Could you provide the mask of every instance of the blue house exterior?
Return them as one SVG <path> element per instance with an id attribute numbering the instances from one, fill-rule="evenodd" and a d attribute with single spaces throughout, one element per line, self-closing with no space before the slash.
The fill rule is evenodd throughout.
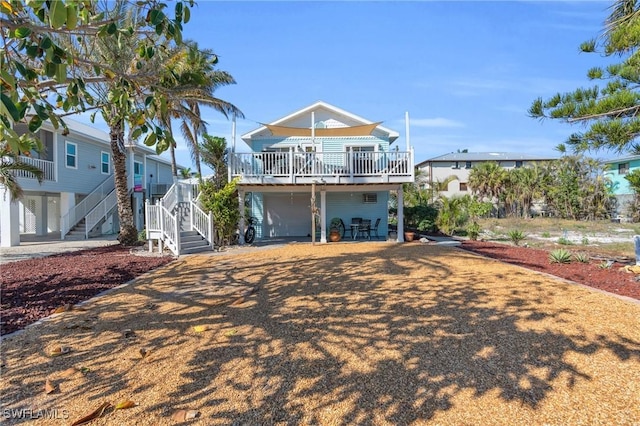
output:
<path id="1" fill-rule="evenodd" d="M 402 206 L 402 183 L 414 181 L 414 161 L 413 150 L 408 144 L 404 147 L 394 146 L 400 134 L 381 125 L 321 101 L 243 135 L 242 139 L 252 151 L 246 153 L 232 152 L 230 164 L 230 178 L 237 178 L 241 201 L 248 198 L 250 215 L 258 219 L 257 238 L 296 237 L 318 239 L 326 243 L 331 220 L 338 217 L 346 226 L 346 238 L 350 237 L 351 218 L 370 219 L 373 226 L 379 218 L 378 235 L 386 240 L 388 231 L 388 210 L 391 191 L 397 191 Z M 402 231 L 397 237 L 402 241 Z"/>
<path id="2" fill-rule="evenodd" d="M 25 196 L 13 203 L 0 187 L 1 208 L 0 213 L 0 246 L 7 247 L 19 245 L 21 235 L 48 236 L 59 235 L 61 239 L 86 238 L 90 236 L 117 232 L 119 226 L 115 198 L 112 156 L 108 134 L 91 126 L 65 118 L 70 132 L 63 134 L 62 128 L 56 130 L 46 122 L 39 135 L 44 148 L 43 152 L 32 152 L 30 156 L 21 156 L 21 161 L 37 167 L 43 171 L 44 182 L 40 183 L 29 174 L 22 172 L 14 172 Z M 139 230 L 144 228 L 144 199 L 156 199 L 162 196 L 174 182 L 170 162 L 156 155 L 155 150 L 134 143 L 126 144 L 127 154 L 127 172 L 135 223 Z M 17 125 L 15 129 L 19 134 L 26 130 Z"/>
<path id="3" fill-rule="evenodd" d="M 629 173 L 640 168 L 640 155 L 633 155 L 605 161 L 607 167 L 605 171 L 605 176 L 611 180 L 611 187 L 617 201 L 616 214 L 624 216 L 626 212 L 626 208 L 627 204 L 633 201 L 634 193 L 625 177 Z"/>

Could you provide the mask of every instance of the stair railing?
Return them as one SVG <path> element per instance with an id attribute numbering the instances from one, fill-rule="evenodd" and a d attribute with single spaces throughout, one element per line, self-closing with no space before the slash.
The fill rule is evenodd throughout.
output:
<path id="1" fill-rule="evenodd" d="M 104 199 L 106 195 L 113 191 L 115 187 L 115 180 L 113 174 L 106 179 L 96 188 L 82 200 L 61 217 L 60 228 L 61 239 L 63 239 L 70 230 L 75 226 L 93 209 Z"/>
<path id="2" fill-rule="evenodd" d="M 190 218 L 192 229 L 196 231 L 203 236 L 206 241 L 210 244 L 212 248 L 214 247 L 213 238 L 214 233 L 213 230 L 213 221 L 212 212 L 206 213 L 198 206 L 196 202 L 190 201 Z"/>
<path id="3" fill-rule="evenodd" d="M 117 203 L 116 190 L 114 189 L 86 215 L 85 220 L 85 238 L 88 239 L 89 237 L 89 233 L 102 219 L 107 217 L 110 211 L 117 207 Z"/>

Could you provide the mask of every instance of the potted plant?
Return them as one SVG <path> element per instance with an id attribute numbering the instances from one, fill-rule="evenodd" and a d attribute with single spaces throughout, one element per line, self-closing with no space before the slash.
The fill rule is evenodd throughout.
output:
<path id="1" fill-rule="evenodd" d="M 340 241 L 344 232 L 344 224 L 340 218 L 333 218 L 330 223 L 329 240 L 332 242 L 336 242 Z"/>
<path id="2" fill-rule="evenodd" d="M 405 241 L 413 241 L 415 236 L 415 233 L 411 231 L 405 231 L 404 233 L 404 237 Z"/>

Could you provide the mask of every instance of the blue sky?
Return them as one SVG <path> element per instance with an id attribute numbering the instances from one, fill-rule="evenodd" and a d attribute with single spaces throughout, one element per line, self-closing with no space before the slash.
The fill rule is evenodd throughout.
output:
<path id="1" fill-rule="evenodd" d="M 527 110 L 534 99 L 591 85 L 585 76 L 588 69 L 610 60 L 598 54 L 580 54 L 579 44 L 600 34 L 611 2 L 594 1 L 408 2 L 270 2 L 222 2 L 201 0 L 192 12 L 192 20 L 185 26 L 184 37 L 196 40 L 202 48 L 210 48 L 220 56 L 219 68 L 233 74 L 238 84 L 218 90 L 217 96 L 238 106 L 248 118 L 238 122 L 238 136 L 259 126 L 258 122 L 271 122 L 319 100 L 324 101 L 398 131 L 401 135 L 398 143 L 404 148 L 404 115 L 407 110 L 411 118 L 411 143 L 415 148 L 416 162 L 461 149 L 472 151 L 505 151 L 557 156 L 554 147 L 579 127 L 548 120 L 541 122 L 528 117 Z M 231 139 L 231 123 L 215 112 L 206 109 L 205 116 L 210 134 Z M 187 166 L 192 163 L 183 145 L 178 151 L 178 161 Z M 611 154 L 600 152 L 593 156 L 607 159 Z M 248 150 L 240 143 L 239 150 Z"/>

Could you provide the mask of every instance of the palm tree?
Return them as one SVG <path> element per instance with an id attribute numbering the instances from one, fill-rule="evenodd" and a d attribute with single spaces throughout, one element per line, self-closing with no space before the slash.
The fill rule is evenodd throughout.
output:
<path id="1" fill-rule="evenodd" d="M 206 134 L 203 135 L 204 140 L 200 147 L 200 151 L 203 161 L 213 169 L 214 174 L 212 179 L 213 185 L 216 191 L 221 190 L 225 185 L 227 181 L 227 174 L 228 154 L 226 142 L 226 139 L 222 137 L 217 137 Z"/>
<path id="2" fill-rule="evenodd" d="M 233 77 L 226 72 L 214 69 L 218 58 L 209 50 L 199 50 L 197 43 L 188 40 L 185 45 L 173 50 L 167 65 L 161 77 L 162 81 L 161 85 L 168 101 L 166 113 L 161 116 L 162 124 L 173 138 L 173 132 L 171 122 L 173 118 L 181 120 L 180 128 L 183 136 L 189 147 L 198 175 L 202 176 L 200 160 L 200 148 L 198 142 L 198 136 L 206 133 L 206 123 L 202 120 L 200 106 L 208 106 L 221 113 L 227 118 L 232 115 L 239 117 L 244 117 L 243 113 L 233 104 L 215 97 L 214 93 L 218 88 L 226 85 L 235 84 Z M 169 147 L 172 161 L 172 174 L 177 177 L 177 167 L 175 157 L 175 146 L 173 142 Z"/>
<path id="3" fill-rule="evenodd" d="M 31 175 L 37 179 L 40 184 L 43 180 L 43 172 L 36 167 L 21 161 L 20 156 L 11 150 L 6 142 L 0 145 L 0 185 L 4 186 L 5 190 L 9 192 L 11 201 L 14 201 L 22 197 L 23 191 L 16 179 L 15 172 L 25 172 Z M 2 196 L 6 196 L 4 193 Z"/>
<path id="4" fill-rule="evenodd" d="M 473 168 L 469 175 L 468 184 L 471 189 L 478 197 L 482 201 L 485 199 L 498 204 L 499 210 L 499 200 L 504 191 L 507 174 L 506 170 L 500 166 L 497 162 L 484 162 Z"/>

